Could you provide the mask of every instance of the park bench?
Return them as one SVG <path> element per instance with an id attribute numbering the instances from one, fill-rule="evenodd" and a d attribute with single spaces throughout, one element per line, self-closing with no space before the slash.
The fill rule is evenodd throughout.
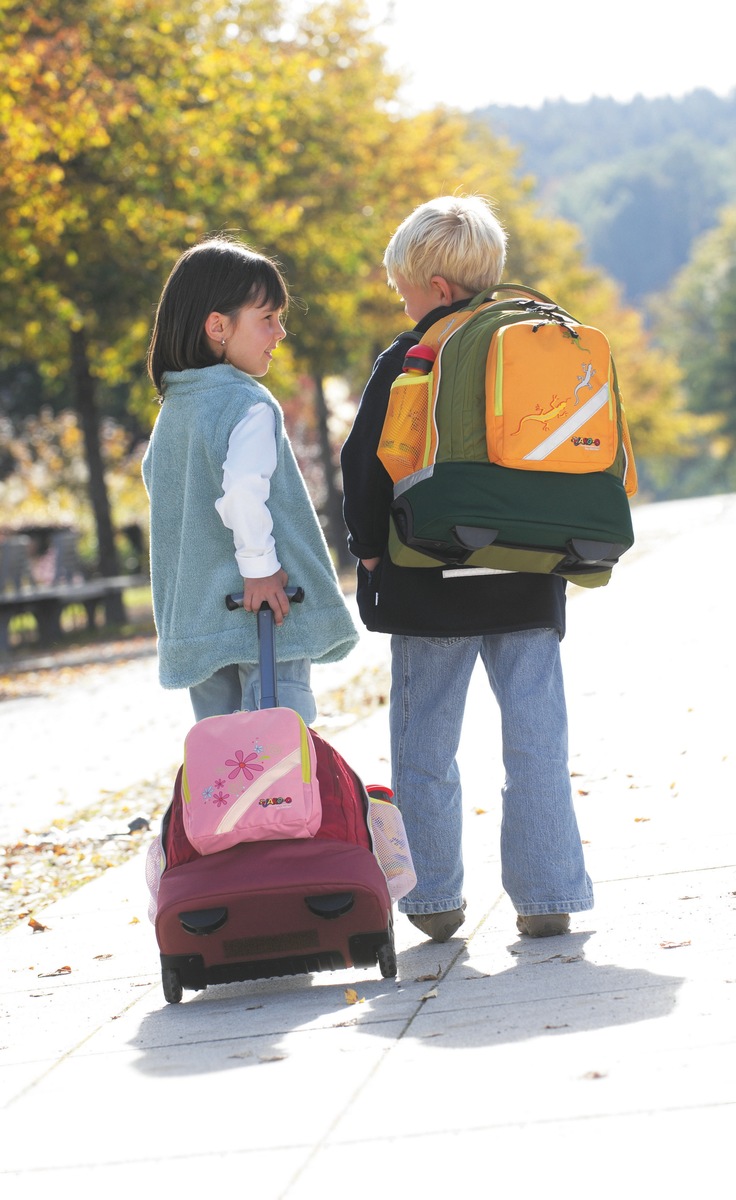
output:
<path id="1" fill-rule="evenodd" d="M 150 579 L 144 573 L 84 579 L 81 573 L 76 549 L 77 535 L 72 531 L 63 530 L 53 535 L 51 543 L 53 571 L 49 582 L 37 583 L 32 572 L 31 538 L 26 535 L 9 535 L 0 542 L 0 653 L 6 653 L 9 647 L 9 627 L 12 617 L 29 612 L 36 622 L 39 646 L 49 646 L 63 639 L 62 614 L 72 605 L 81 606 L 85 614 L 87 628 L 94 628 L 98 623 L 98 615 L 101 611 L 103 623 L 109 619 L 108 607 L 114 599 L 118 608 L 123 603 L 122 594 L 126 589 L 147 585 Z"/>

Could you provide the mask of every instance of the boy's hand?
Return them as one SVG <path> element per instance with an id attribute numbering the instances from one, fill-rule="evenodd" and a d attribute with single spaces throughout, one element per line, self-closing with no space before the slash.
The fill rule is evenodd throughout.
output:
<path id="1" fill-rule="evenodd" d="M 279 571 L 268 577 L 244 580 L 244 611 L 256 612 L 260 609 L 263 602 L 267 602 L 273 612 L 275 623 L 280 626 L 290 610 L 290 605 L 284 589 L 288 581 L 288 574 L 281 568 Z"/>
<path id="2" fill-rule="evenodd" d="M 360 560 L 365 569 L 370 573 L 371 573 L 380 562 L 380 558 L 376 557 L 375 558 L 365 559 Z"/>

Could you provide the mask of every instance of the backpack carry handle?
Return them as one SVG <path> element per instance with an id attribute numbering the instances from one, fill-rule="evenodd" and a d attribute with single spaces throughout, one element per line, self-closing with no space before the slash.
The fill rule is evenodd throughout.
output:
<path id="1" fill-rule="evenodd" d="M 273 611 L 265 600 L 256 614 L 259 650 L 259 666 L 261 689 L 260 709 L 265 709 L 278 707 L 276 652 Z M 288 587 L 284 590 L 290 602 L 297 604 L 303 602 L 305 596 L 304 589 L 300 587 Z M 225 603 L 228 609 L 232 611 L 243 607 L 243 595 L 226 595 Z"/>
<path id="2" fill-rule="evenodd" d="M 525 285 L 514 284 L 499 285 L 486 294 L 490 302 L 494 302 L 499 293 L 511 293 L 510 299 L 515 295 L 520 299 L 524 297 L 536 302 L 540 307 L 547 308 L 553 313 L 561 314 L 574 322 L 575 318 L 566 310 L 561 307 L 545 294 Z"/>
<path id="3" fill-rule="evenodd" d="M 286 587 L 285 592 L 287 597 L 291 603 L 300 604 L 304 599 L 304 588 L 298 587 Z M 243 608 L 243 595 L 242 594 L 230 594 L 225 597 L 225 603 L 227 608 L 231 611 Z M 263 603 L 268 607 L 267 601 Z"/>
<path id="4" fill-rule="evenodd" d="M 490 295 L 492 299 L 500 292 L 523 294 L 544 303 L 551 304 L 555 307 L 558 307 L 547 295 L 525 285 L 509 284 L 500 284 L 491 290 Z"/>

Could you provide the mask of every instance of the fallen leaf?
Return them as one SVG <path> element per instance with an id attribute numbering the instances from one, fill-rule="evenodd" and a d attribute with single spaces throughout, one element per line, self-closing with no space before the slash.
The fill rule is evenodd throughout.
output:
<path id="1" fill-rule="evenodd" d="M 485 815 L 487 812 L 487 810 L 483 808 L 479 807 L 475 807 L 473 810 L 476 815 Z"/>
<path id="2" fill-rule="evenodd" d="M 364 1002 L 364 998 L 359 998 L 357 991 L 351 988 L 346 988 L 344 992 L 346 1002 L 351 1005 Z"/>
<path id="3" fill-rule="evenodd" d="M 33 933 L 46 931 L 49 927 L 39 922 L 35 918 L 31 917 L 27 924 L 33 929 Z"/>
<path id="4" fill-rule="evenodd" d="M 606 1078 L 607 1074 L 606 1072 L 601 1072 L 593 1070 L 586 1073 L 582 1078 L 586 1079 L 595 1080 Z"/>
<path id="5" fill-rule="evenodd" d="M 129 924 L 134 925 L 140 923 L 140 919 L 136 917 L 133 917 L 129 923 Z"/>
<path id="6" fill-rule="evenodd" d="M 577 794 L 581 796 L 586 796 L 590 794 L 588 790 L 582 789 L 578 789 Z"/>
<path id="7" fill-rule="evenodd" d="M 113 955 L 109 953 L 104 954 L 100 954 L 93 957 L 97 961 L 102 960 L 109 959 L 113 957 Z"/>
<path id="8" fill-rule="evenodd" d="M 436 973 L 430 973 L 417 977 L 415 981 L 418 982 L 432 982 L 440 979 L 442 974 L 442 969 L 440 965 Z"/>
<path id="9" fill-rule="evenodd" d="M 667 949 L 685 947 L 691 945 L 691 940 L 687 940 L 679 942 L 669 941 L 660 943 L 660 948 Z"/>
<path id="10" fill-rule="evenodd" d="M 425 1001 L 429 999 L 436 998 L 438 995 L 438 988 L 433 988 L 428 992 L 421 997 L 422 1001 Z"/>
<path id="11" fill-rule="evenodd" d="M 563 1028 L 568 1028 L 570 1024 L 566 1023 L 556 1025 L 548 1024 L 543 1027 L 546 1029 L 551 1030 Z"/>
<path id="12" fill-rule="evenodd" d="M 38 978 L 47 978 L 66 975 L 72 973 L 72 968 L 68 965 L 57 968 L 54 972 L 43 974 L 39 974 Z"/>
<path id="13" fill-rule="evenodd" d="M 650 821 L 650 817 L 634 817 L 635 823 L 644 823 Z"/>

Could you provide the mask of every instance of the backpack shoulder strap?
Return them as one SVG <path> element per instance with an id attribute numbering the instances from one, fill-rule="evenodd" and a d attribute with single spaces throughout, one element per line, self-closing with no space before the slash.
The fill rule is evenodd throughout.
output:
<path id="1" fill-rule="evenodd" d="M 433 324 L 422 336 L 419 342 L 423 345 L 429 345 L 438 352 L 448 339 L 455 333 L 469 320 L 476 316 L 480 308 L 476 307 L 468 307 L 444 317 Z"/>

